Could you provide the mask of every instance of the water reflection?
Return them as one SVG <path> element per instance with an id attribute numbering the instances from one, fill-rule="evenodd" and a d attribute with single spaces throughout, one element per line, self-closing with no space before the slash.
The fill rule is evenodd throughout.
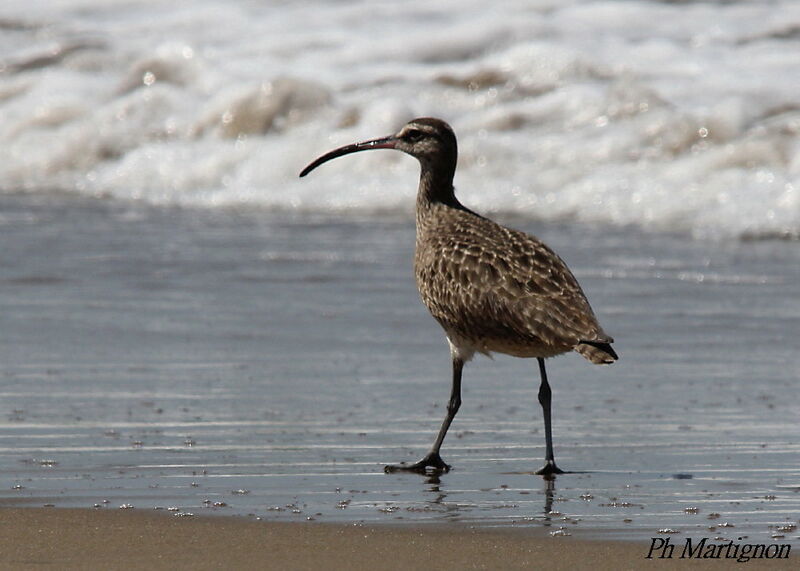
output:
<path id="1" fill-rule="evenodd" d="M 458 503 L 449 503 L 445 501 L 448 495 L 442 488 L 443 487 L 441 479 L 438 475 L 428 475 L 425 480 L 426 487 L 423 489 L 423 493 L 428 498 L 428 503 L 433 510 L 445 513 L 445 519 L 449 513 L 455 517 L 460 509 Z"/>
<path id="2" fill-rule="evenodd" d="M 547 475 L 542 478 L 543 480 L 545 501 L 544 510 L 544 519 L 545 525 L 550 525 L 552 521 L 551 515 L 553 512 L 553 500 L 555 493 L 556 475 Z"/>
<path id="3" fill-rule="evenodd" d="M 420 489 L 422 500 L 419 506 L 406 507 L 409 511 L 420 511 L 438 514 L 436 518 L 446 521 L 460 521 L 470 519 L 487 510 L 513 510 L 516 519 L 521 523 L 536 523 L 548 527 L 563 523 L 557 520 L 563 516 L 553 508 L 557 490 L 555 475 L 541 476 L 529 474 L 535 478 L 534 482 L 541 482 L 540 492 L 545 502 L 538 509 L 534 500 L 519 502 L 500 501 L 490 498 L 490 494 L 523 494 L 527 497 L 535 487 L 526 476 L 525 489 L 509 489 L 506 485 L 499 488 L 488 488 L 481 490 L 482 494 L 475 495 L 473 490 L 459 490 L 454 487 L 452 491 L 448 491 L 446 481 L 454 476 L 450 474 L 429 474 L 422 475 L 423 483 Z"/>

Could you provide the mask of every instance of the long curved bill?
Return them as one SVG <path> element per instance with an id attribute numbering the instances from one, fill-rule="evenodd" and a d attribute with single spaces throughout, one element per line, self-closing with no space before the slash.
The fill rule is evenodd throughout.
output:
<path id="1" fill-rule="evenodd" d="M 376 139 L 357 143 L 344 146 L 331 151 L 321 156 L 308 165 L 301 171 L 299 176 L 303 177 L 320 165 L 330 160 L 344 155 L 366 150 L 377 149 L 393 149 L 397 143 L 397 139 L 394 135 Z"/>

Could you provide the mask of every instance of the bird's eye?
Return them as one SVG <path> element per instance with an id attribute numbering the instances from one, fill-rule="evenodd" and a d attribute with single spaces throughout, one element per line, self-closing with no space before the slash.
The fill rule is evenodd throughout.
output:
<path id="1" fill-rule="evenodd" d="M 415 129 L 411 129 L 406 132 L 403 138 L 410 142 L 416 142 L 420 140 L 424 135 L 422 131 Z"/>

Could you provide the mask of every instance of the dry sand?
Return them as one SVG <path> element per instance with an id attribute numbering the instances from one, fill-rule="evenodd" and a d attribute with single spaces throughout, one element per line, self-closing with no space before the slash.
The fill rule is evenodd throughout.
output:
<path id="1" fill-rule="evenodd" d="M 227 517 L 174 517 L 164 514 L 130 511 L 104 510 L 0 508 L 0 569 L 7 569 L 359 569 L 540 569 L 639 569 L 657 566 L 664 569 L 699 569 L 728 567 L 736 564 L 731 561 L 646 560 L 648 543 L 588 541 L 573 537 L 552 537 L 540 530 L 476 530 L 465 527 L 363 526 L 310 523 L 265 523 Z M 787 561 L 749 561 L 743 569 L 797 569 L 797 557 Z"/>

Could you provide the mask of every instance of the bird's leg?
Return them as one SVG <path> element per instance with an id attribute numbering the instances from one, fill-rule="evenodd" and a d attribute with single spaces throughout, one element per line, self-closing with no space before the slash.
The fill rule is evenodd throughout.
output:
<path id="1" fill-rule="evenodd" d="M 446 472 L 450 471 L 450 466 L 443 461 L 440 455 L 440 449 L 446 434 L 461 404 L 461 380 L 464 361 L 454 355 L 453 360 L 453 373 L 451 394 L 447 407 L 447 414 L 442 424 L 437 437 L 431 449 L 426 456 L 416 463 L 410 464 L 389 465 L 384 468 L 386 473 L 405 471 L 424 473 L 431 471 L 438 472 Z"/>
<path id="2" fill-rule="evenodd" d="M 538 399 L 542 407 L 545 426 L 546 450 L 545 465 L 535 474 L 544 475 L 561 474 L 564 472 L 556 466 L 554 456 L 552 439 L 551 418 L 551 397 L 552 393 L 547 378 L 544 359 L 538 358 L 541 380 Z"/>

